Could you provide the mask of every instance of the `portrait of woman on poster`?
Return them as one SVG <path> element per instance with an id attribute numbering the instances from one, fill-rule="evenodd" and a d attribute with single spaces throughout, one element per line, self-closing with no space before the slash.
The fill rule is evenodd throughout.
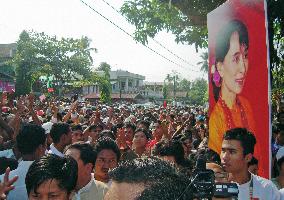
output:
<path id="1" fill-rule="evenodd" d="M 226 25 L 220 31 L 217 35 L 215 49 L 215 64 L 211 68 L 211 78 L 213 89 L 214 98 L 216 103 L 210 115 L 209 122 L 209 140 L 208 144 L 209 148 L 220 154 L 223 135 L 227 130 L 237 127 L 243 127 L 255 133 L 255 129 L 253 113 L 249 101 L 244 97 L 241 94 L 245 85 L 247 73 L 249 69 L 249 62 L 248 58 L 249 50 L 249 42 L 248 31 L 245 25 L 241 21 L 233 20 Z"/>

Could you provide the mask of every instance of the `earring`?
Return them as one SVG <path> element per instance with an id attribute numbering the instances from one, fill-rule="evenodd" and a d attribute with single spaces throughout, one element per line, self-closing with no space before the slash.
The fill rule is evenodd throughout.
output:
<path id="1" fill-rule="evenodd" d="M 221 77 L 217 69 L 216 69 L 214 73 L 213 74 L 213 80 L 216 86 L 219 87 L 220 87 L 221 83 L 220 84 L 221 78 Z"/>

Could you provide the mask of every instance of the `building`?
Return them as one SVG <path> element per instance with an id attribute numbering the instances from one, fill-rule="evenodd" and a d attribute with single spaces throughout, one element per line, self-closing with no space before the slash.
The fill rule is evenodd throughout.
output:
<path id="1" fill-rule="evenodd" d="M 15 81 L 14 83 L 15 75 L 14 68 L 6 63 L 9 60 L 13 58 L 16 53 L 17 44 L 16 43 L 12 43 L 10 44 L 0 44 L 0 92 L 7 91 L 7 92 L 11 92 L 15 91 Z"/>
<path id="2" fill-rule="evenodd" d="M 145 80 L 145 76 L 144 76 L 126 71 L 120 70 L 116 70 L 118 71 L 110 71 L 110 80 L 112 92 L 111 97 L 113 101 L 118 101 L 123 100 L 131 102 L 144 102 L 145 98 L 141 95 L 141 91 L 143 88 L 144 83 L 142 82 Z M 94 85 L 84 86 L 82 89 L 83 97 L 84 99 L 95 100 L 99 99 L 100 95 L 100 90 L 99 85 L 95 84 Z M 104 75 L 104 72 L 100 71 L 99 70 L 98 74 L 102 76 Z"/>
<path id="3" fill-rule="evenodd" d="M 110 81 L 112 89 L 112 93 L 119 93 L 117 94 L 124 93 L 139 93 L 139 92 L 143 86 L 143 81 L 145 80 L 145 76 L 140 75 L 121 70 L 116 70 L 118 71 L 110 71 Z M 84 86 L 82 90 L 83 95 L 87 95 L 93 93 L 98 94 L 100 93 L 99 86 L 97 85 L 91 85 L 87 86 Z M 103 72 L 98 72 L 99 75 L 103 75 Z"/>

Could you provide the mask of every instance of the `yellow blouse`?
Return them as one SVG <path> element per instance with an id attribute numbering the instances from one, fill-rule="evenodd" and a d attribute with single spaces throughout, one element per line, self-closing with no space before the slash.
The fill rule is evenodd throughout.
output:
<path id="1" fill-rule="evenodd" d="M 213 150 L 219 154 L 221 153 L 221 147 L 224 133 L 229 129 L 227 126 L 226 116 L 221 104 L 221 101 L 218 101 L 214 107 L 209 119 L 209 136 L 208 147 Z M 248 129 L 255 134 L 255 124 L 252 110 L 250 105 L 247 99 L 243 98 L 245 97 L 238 96 L 240 102 L 245 112 L 248 123 L 249 128 Z M 235 103 L 230 111 L 231 111 L 233 121 L 236 127 L 245 127 L 242 123 L 241 115 L 241 111 L 239 107 Z"/>

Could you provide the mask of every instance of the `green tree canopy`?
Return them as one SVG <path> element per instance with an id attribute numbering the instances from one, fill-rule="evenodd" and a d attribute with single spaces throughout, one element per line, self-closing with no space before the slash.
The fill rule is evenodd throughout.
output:
<path id="1" fill-rule="evenodd" d="M 20 35 L 19 39 L 17 42 L 17 51 L 15 56 L 11 62 L 16 68 L 16 90 L 17 94 L 25 94 L 29 92 L 31 88 L 31 84 L 42 75 L 54 75 L 56 81 L 60 82 L 61 86 L 65 82 L 69 82 L 76 79 L 81 76 L 88 77 L 90 73 L 90 67 L 93 61 L 91 55 L 91 51 L 96 49 L 90 48 L 90 39 L 83 37 L 79 39 L 65 38 L 57 39 L 54 35 L 53 37 L 49 36 L 44 33 L 39 33 L 32 31 L 23 31 Z"/>

